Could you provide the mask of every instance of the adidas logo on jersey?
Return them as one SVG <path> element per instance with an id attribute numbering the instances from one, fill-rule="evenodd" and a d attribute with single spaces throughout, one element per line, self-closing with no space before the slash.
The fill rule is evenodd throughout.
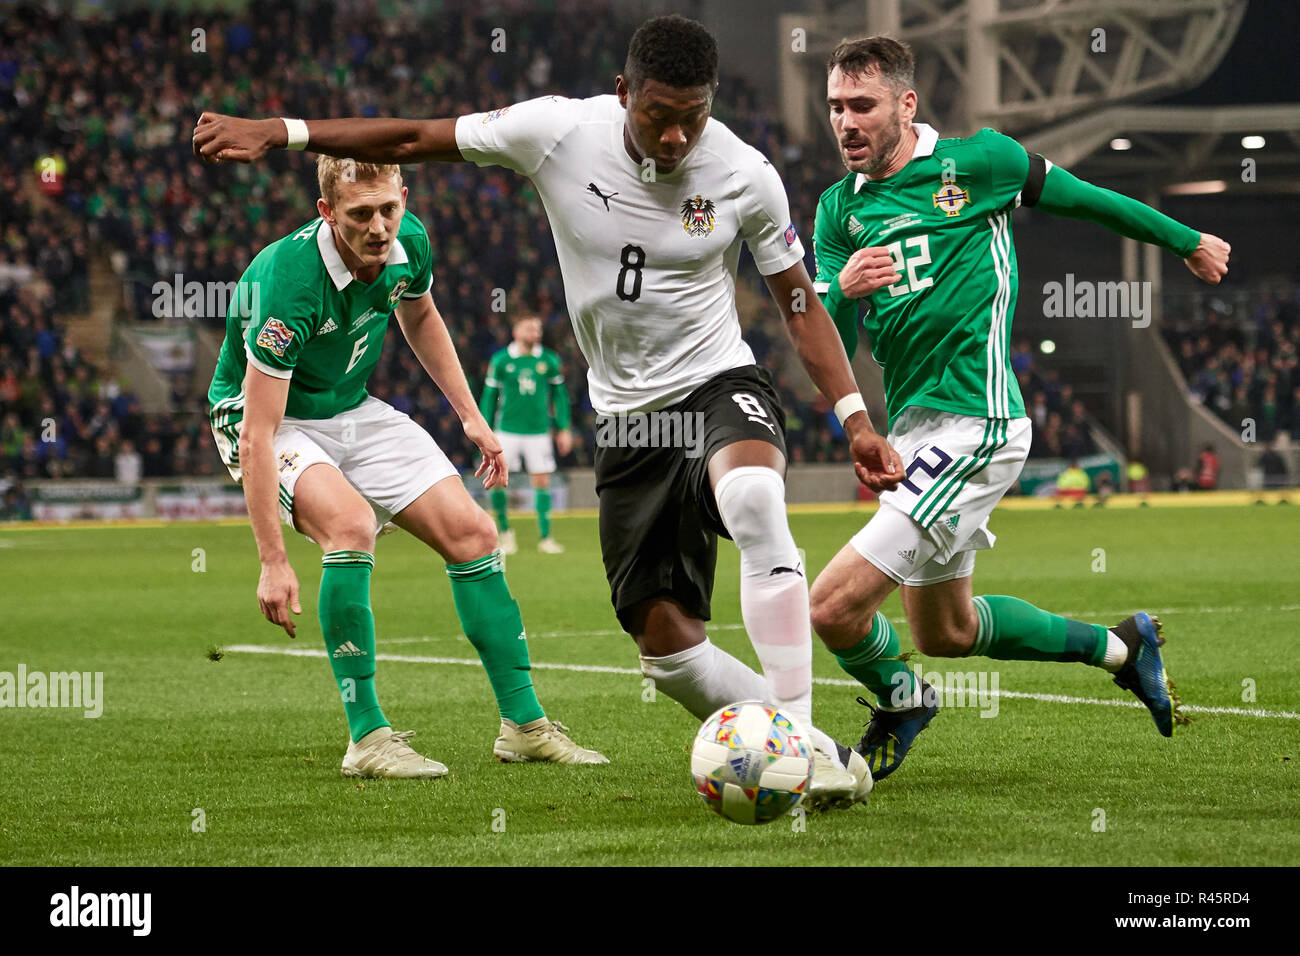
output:
<path id="1" fill-rule="evenodd" d="M 366 656 L 366 652 L 361 650 L 354 645 L 351 641 L 348 641 L 336 648 L 332 655 L 334 659 L 346 657 Z"/>
<path id="2" fill-rule="evenodd" d="M 958 526 L 960 515 L 954 515 L 947 520 L 947 526 L 950 531 L 955 532 Z"/>
<path id="3" fill-rule="evenodd" d="M 326 322 L 322 326 L 317 334 L 324 334 L 335 331 L 339 328 L 333 317 L 328 317 Z"/>
<path id="4" fill-rule="evenodd" d="M 915 562 L 916 549 L 908 549 L 907 551 L 900 550 L 896 553 L 910 564 Z"/>
<path id="5" fill-rule="evenodd" d="M 865 230 L 865 226 L 858 221 L 855 216 L 851 214 L 849 218 L 848 229 L 848 234 L 851 238 L 855 237 Z"/>

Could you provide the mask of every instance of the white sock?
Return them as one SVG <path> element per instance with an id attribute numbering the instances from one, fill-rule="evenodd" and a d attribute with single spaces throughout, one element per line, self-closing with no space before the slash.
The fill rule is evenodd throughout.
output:
<path id="1" fill-rule="evenodd" d="M 743 700 L 769 701 L 767 682 L 740 660 L 714 645 L 707 638 L 701 644 L 674 654 L 656 658 L 640 656 L 641 673 L 655 681 L 655 687 L 677 702 L 698 719 L 702 721 L 724 706 Z M 830 755 L 842 767 L 834 741 L 825 733 L 807 724 L 815 747 Z"/>
<path id="2" fill-rule="evenodd" d="M 1126 663 L 1128 655 L 1128 646 L 1113 630 L 1108 629 L 1107 633 L 1108 637 L 1105 656 L 1100 666 L 1110 672 L 1117 673 Z"/>
<path id="3" fill-rule="evenodd" d="M 702 721 L 726 705 L 744 700 L 766 701 L 769 690 L 764 679 L 741 661 L 714 645 L 706 638 L 702 643 L 674 654 L 656 658 L 640 656 L 642 674 L 655 682 L 655 687 L 680 704 L 695 717 Z"/>
<path id="4" fill-rule="evenodd" d="M 741 601 L 743 622 L 761 664 L 771 696 L 771 703 L 788 712 L 806 727 L 811 727 L 812 667 L 812 641 L 807 580 L 789 527 L 785 507 L 783 478 L 775 471 L 767 467 L 747 466 L 732 469 L 722 476 L 715 488 L 715 498 L 724 523 L 741 553 Z"/>

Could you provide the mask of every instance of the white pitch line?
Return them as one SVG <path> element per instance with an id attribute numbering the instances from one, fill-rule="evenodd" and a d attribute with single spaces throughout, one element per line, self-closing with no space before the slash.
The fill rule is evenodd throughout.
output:
<path id="1" fill-rule="evenodd" d="M 1031 700 L 1039 702 L 1142 708 L 1142 703 L 1135 701 L 1092 698 L 1040 693 L 1007 691 L 999 689 L 979 692 L 991 696 Z M 1183 704 L 1180 709 L 1185 712 L 1219 714 L 1264 718 L 1300 720 L 1300 713 L 1296 712 Z M 273 647 L 259 645 L 239 644 L 226 647 L 227 652 L 322 658 L 328 657 L 324 649 Z M 642 677 L 641 670 L 608 666 L 548 663 L 535 661 L 530 664 L 533 669 L 588 673 L 598 673 Z M 474 659 L 377 653 L 375 660 L 409 663 L 442 664 L 481 667 L 481 661 Z M 848 687 L 862 687 L 858 682 L 844 679 L 814 677 L 812 682 L 825 686 Z M 935 688 L 939 690 L 958 692 L 963 688 Z"/>
<path id="2" fill-rule="evenodd" d="M 1085 610 L 1055 611 L 1058 615 L 1078 620 L 1126 616 L 1140 610 L 1156 615 L 1226 613 L 1238 613 L 1250 611 L 1293 613 L 1300 610 L 1300 604 L 1288 605 L 1220 606 L 1165 608 Z M 573 638 L 623 636 L 625 632 L 620 629 L 599 629 L 538 632 L 529 631 L 527 635 L 529 639 Z M 465 640 L 463 633 L 391 638 L 384 638 L 383 643 L 388 645 L 426 643 L 444 640 Z M 706 628 L 710 631 L 729 631 L 744 630 L 744 625 L 739 623 L 725 624 L 710 624 Z M 899 616 L 888 618 L 892 624 L 907 624 L 906 617 Z"/>

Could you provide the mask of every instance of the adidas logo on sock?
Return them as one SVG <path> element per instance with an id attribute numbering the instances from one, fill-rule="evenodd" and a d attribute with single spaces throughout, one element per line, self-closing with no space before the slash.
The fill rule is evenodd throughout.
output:
<path id="1" fill-rule="evenodd" d="M 850 237 L 855 237 L 865 229 L 865 226 L 858 221 L 855 216 L 851 214 L 850 216 L 847 230 Z"/>
<path id="2" fill-rule="evenodd" d="M 345 657 L 366 656 L 366 652 L 356 647 L 351 641 L 348 641 L 337 647 L 333 653 L 332 658 L 338 658 Z"/>
<path id="3" fill-rule="evenodd" d="M 896 553 L 909 563 L 914 563 L 916 554 L 916 549 L 909 549 L 908 551 L 900 550 Z"/>
<path id="4" fill-rule="evenodd" d="M 328 317 L 326 322 L 319 330 L 318 334 L 324 334 L 335 331 L 339 328 L 333 317 Z"/>

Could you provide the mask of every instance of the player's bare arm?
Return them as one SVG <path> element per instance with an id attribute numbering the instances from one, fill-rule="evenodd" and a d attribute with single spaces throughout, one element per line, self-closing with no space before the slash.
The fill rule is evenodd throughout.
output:
<path id="1" fill-rule="evenodd" d="M 474 400 L 443 318 L 437 309 L 430 294 L 426 293 L 417 299 L 402 301 L 397 308 L 397 319 L 405 337 L 421 363 L 457 413 L 466 435 L 479 449 L 483 457 L 475 475 L 482 478 L 485 488 L 507 485 L 508 473 L 501 444 L 484 418 Z"/>
<path id="2" fill-rule="evenodd" d="M 279 481 L 273 444 L 275 434 L 282 421 L 291 381 L 266 374 L 250 364 L 244 381 L 245 397 L 244 417 L 239 439 L 239 455 L 243 476 L 242 484 L 261 566 L 257 595 L 260 609 L 267 620 L 283 628 L 291 639 L 295 636 L 295 625 L 290 612 L 300 615 L 299 584 L 287 557 L 278 511 Z"/>
<path id="3" fill-rule="evenodd" d="M 350 118 L 305 121 L 311 151 L 365 162 L 396 164 L 436 161 L 458 162 L 463 160 L 456 143 L 454 118 L 423 120 Z M 195 154 L 206 162 L 252 162 L 261 158 L 270 150 L 288 148 L 288 128 L 283 118 L 247 119 L 204 111 L 195 127 L 192 143 Z"/>
<path id="4" fill-rule="evenodd" d="M 819 391 L 833 403 L 858 391 L 851 367 L 836 327 L 816 293 L 803 263 L 799 261 L 788 269 L 766 277 L 769 290 L 780 309 L 799 358 Z M 891 490 L 904 478 L 901 460 L 885 437 L 876 433 L 865 410 L 859 411 L 845 418 L 844 425 L 856 474 L 862 483 L 876 492 Z"/>

